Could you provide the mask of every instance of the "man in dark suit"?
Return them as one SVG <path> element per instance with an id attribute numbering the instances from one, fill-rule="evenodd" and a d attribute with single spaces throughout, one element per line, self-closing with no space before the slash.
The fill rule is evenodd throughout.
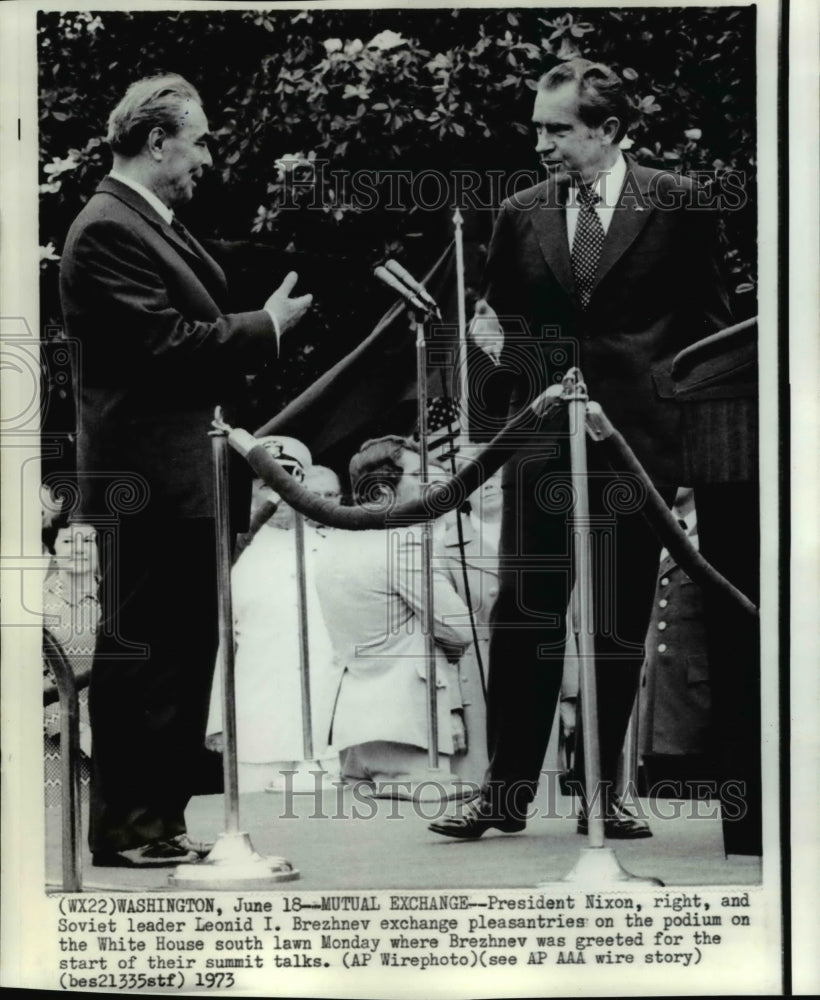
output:
<path id="1" fill-rule="evenodd" d="M 81 496 L 75 518 L 96 524 L 100 541 L 102 622 L 95 654 L 90 691 L 93 761 L 89 841 L 95 865 L 148 867 L 194 861 L 208 850 L 187 836 L 183 810 L 200 783 L 208 702 L 217 644 L 217 581 L 210 428 L 216 404 L 222 405 L 228 421 L 240 419 L 247 374 L 276 361 L 280 338 L 310 306 L 312 296 L 290 297 L 297 276 L 291 273 L 259 310 L 227 314 L 225 277 L 219 266 L 177 220 L 175 210 L 190 200 L 204 169 L 211 165 L 207 122 L 197 90 L 179 76 L 144 78 L 132 85 L 110 116 L 108 136 L 114 166 L 71 226 L 62 256 L 61 295 L 68 336 L 80 344 L 73 382 L 78 409 L 78 480 Z M 239 514 L 247 514 L 250 479 L 238 465 L 234 471 L 233 507 Z"/>
<path id="2" fill-rule="evenodd" d="M 509 387 L 509 413 L 517 413 L 574 365 L 581 367 L 591 399 L 598 401 L 671 503 L 678 480 L 679 413 L 668 371 L 677 350 L 729 323 L 729 310 L 718 270 L 715 214 L 687 178 L 642 167 L 624 158 L 619 146 L 633 115 L 619 77 L 607 67 L 579 59 L 560 64 L 538 81 L 532 118 L 548 180 L 505 201 L 493 231 L 483 290 L 473 327 L 474 338 L 498 362 Z M 572 585 L 568 438 L 563 433 L 545 440 L 534 430 L 505 470 L 500 593 L 494 609 L 488 692 L 489 769 L 483 792 L 459 813 L 431 824 L 433 832 L 456 837 L 478 837 L 491 827 L 507 832 L 522 830 L 539 778 L 561 682 L 568 598 Z M 614 793 L 617 761 L 636 692 L 660 548 L 641 517 L 641 490 L 632 478 L 612 473 L 590 447 L 588 483 L 595 544 L 593 558 L 597 690 L 606 836 L 625 838 L 651 836 L 647 823 L 628 812 Z M 583 813 L 578 831 L 587 829 Z"/>

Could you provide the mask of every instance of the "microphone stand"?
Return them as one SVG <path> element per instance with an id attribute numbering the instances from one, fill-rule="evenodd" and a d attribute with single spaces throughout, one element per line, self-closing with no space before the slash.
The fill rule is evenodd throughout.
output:
<path id="1" fill-rule="evenodd" d="M 436 657 L 433 567 L 433 524 L 427 519 L 421 526 L 421 550 L 422 568 L 421 591 L 421 627 L 425 642 L 425 673 L 427 688 L 428 779 L 413 790 L 413 800 L 418 801 L 439 801 L 443 798 L 456 798 L 464 793 L 464 785 L 440 765 L 439 741 L 438 682 Z M 428 484 L 429 474 L 428 450 L 426 324 L 430 317 L 441 316 L 436 303 L 423 287 L 396 262 L 388 261 L 385 266 L 379 266 L 374 271 L 375 276 L 394 290 L 404 299 L 408 313 L 410 330 L 415 335 L 416 356 L 418 429 L 420 456 L 420 479 L 423 490 Z M 450 725 L 449 716 L 444 723 Z"/>
<path id="2" fill-rule="evenodd" d="M 459 384 L 461 403 L 460 410 L 462 434 L 466 442 L 470 442 L 469 419 L 469 401 L 468 352 L 464 272 L 463 239 L 463 216 L 457 207 L 453 216 L 455 232 L 456 268 L 458 308 L 459 375 Z"/>
<path id="3" fill-rule="evenodd" d="M 439 774 L 437 668 L 434 629 L 434 604 L 432 562 L 432 522 L 426 521 L 421 525 L 422 539 L 422 632 L 425 638 L 427 698 L 428 768 L 431 775 Z M 428 399 L 426 375 L 426 351 L 425 318 L 423 314 L 417 315 L 415 309 L 410 309 L 410 328 L 416 335 L 417 397 L 420 458 L 420 472 L 422 488 L 427 486 L 429 477 L 428 446 Z"/>

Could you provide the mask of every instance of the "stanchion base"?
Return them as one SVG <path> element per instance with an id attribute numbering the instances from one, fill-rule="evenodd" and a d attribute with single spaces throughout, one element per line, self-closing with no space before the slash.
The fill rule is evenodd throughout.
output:
<path id="1" fill-rule="evenodd" d="M 617 886 L 625 883 L 663 886 L 664 884 L 660 879 L 649 876 L 637 876 L 624 869 L 618 860 L 613 848 L 609 847 L 594 848 L 586 847 L 581 849 L 579 858 L 575 866 L 562 879 L 539 882 L 537 888 L 549 888 L 570 883 L 586 888 L 600 889 L 609 886 Z"/>
<path id="2" fill-rule="evenodd" d="M 308 781 L 287 781 L 283 784 L 273 781 L 269 782 L 263 789 L 267 793 L 285 795 L 322 795 L 335 793 L 341 780 L 338 776 L 334 778 L 321 778 L 317 783 L 315 779 Z"/>
<path id="3" fill-rule="evenodd" d="M 179 865 L 169 877 L 169 885 L 185 889 L 209 889 L 242 890 L 265 889 L 274 884 L 299 879 L 301 874 L 285 858 L 272 856 L 263 857 L 256 853 L 252 846 L 249 834 L 245 832 L 227 833 L 221 834 L 207 857 L 197 864 Z"/>

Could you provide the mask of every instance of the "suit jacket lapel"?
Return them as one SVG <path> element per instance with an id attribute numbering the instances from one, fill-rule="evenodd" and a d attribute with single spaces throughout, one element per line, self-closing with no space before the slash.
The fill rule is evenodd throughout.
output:
<path id="1" fill-rule="evenodd" d="M 623 255 L 638 236 L 652 214 L 653 208 L 647 195 L 649 179 L 651 172 L 627 160 L 627 172 L 618 205 L 615 209 L 604 241 L 592 291 L 592 296 L 605 276 Z"/>
<path id="2" fill-rule="evenodd" d="M 226 291 L 225 277 L 222 269 L 192 234 L 188 233 L 191 240 L 192 246 L 187 243 L 172 227 L 162 223 L 162 232 L 197 272 L 204 276 L 206 281 L 219 283 L 221 295 Z"/>
<path id="3" fill-rule="evenodd" d="M 538 240 L 541 251 L 547 264 L 560 284 L 571 298 L 575 296 L 575 290 L 569 251 L 564 200 L 560 198 L 554 180 L 550 180 L 543 195 L 530 214 L 530 218 Z"/>
<path id="4" fill-rule="evenodd" d="M 651 171 L 627 159 L 627 172 L 620 198 L 605 238 L 592 292 L 593 296 L 601 281 L 628 249 L 646 224 L 653 212 L 653 207 L 647 195 Z M 564 200 L 556 189 L 555 182 L 551 180 L 530 216 L 545 261 L 558 281 L 570 297 L 577 299 L 573 278 L 566 222 L 566 214 L 563 204 Z"/>
<path id="5" fill-rule="evenodd" d="M 225 277 L 221 267 L 216 262 L 192 236 L 195 250 L 169 225 L 165 222 L 146 200 L 130 187 L 120 183 L 115 178 L 105 177 L 97 188 L 97 192 L 111 194 L 126 204 L 161 234 L 200 277 L 208 290 L 222 299 L 226 292 Z"/>

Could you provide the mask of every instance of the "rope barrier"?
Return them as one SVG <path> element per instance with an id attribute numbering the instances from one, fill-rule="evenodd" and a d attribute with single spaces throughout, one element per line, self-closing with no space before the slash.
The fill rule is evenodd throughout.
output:
<path id="1" fill-rule="evenodd" d="M 278 493 L 284 501 L 304 516 L 331 527 L 349 530 L 368 530 L 407 525 L 434 520 L 456 508 L 490 476 L 511 458 L 521 446 L 520 431 L 526 426 L 528 442 L 535 433 L 540 435 L 563 419 L 564 409 L 561 399 L 561 386 L 552 386 L 538 397 L 532 404 L 513 417 L 482 452 L 447 483 L 429 483 L 420 499 L 398 505 L 392 497 L 381 496 L 355 507 L 344 507 L 313 494 L 293 478 L 247 430 L 220 425 L 227 433 L 228 443 L 248 461 L 257 476 Z M 534 417 L 539 422 L 533 427 Z"/>
<path id="2" fill-rule="evenodd" d="M 406 525 L 433 520 L 456 508 L 520 449 L 522 443 L 519 433 L 526 426 L 528 443 L 535 434 L 543 435 L 564 419 L 566 403 L 563 386 L 555 385 L 546 390 L 528 407 L 512 418 L 486 448 L 447 484 L 435 483 L 427 486 L 421 500 L 398 505 L 388 496 L 364 506 L 343 507 L 310 493 L 276 462 L 265 448 L 246 430 L 226 428 L 229 444 L 247 459 L 254 471 L 292 507 L 306 516 L 329 526 L 349 530 L 367 530 Z M 643 514 L 660 539 L 690 578 L 708 591 L 717 591 L 753 617 L 759 615 L 755 604 L 708 563 L 693 546 L 672 515 L 644 469 L 622 436 L 608 419 L 598 403 L 588 402 L 586 408 L 587 434 L 604 450 L 613 469 L 627 472 L 639 478 L 647 490 Z"/>

